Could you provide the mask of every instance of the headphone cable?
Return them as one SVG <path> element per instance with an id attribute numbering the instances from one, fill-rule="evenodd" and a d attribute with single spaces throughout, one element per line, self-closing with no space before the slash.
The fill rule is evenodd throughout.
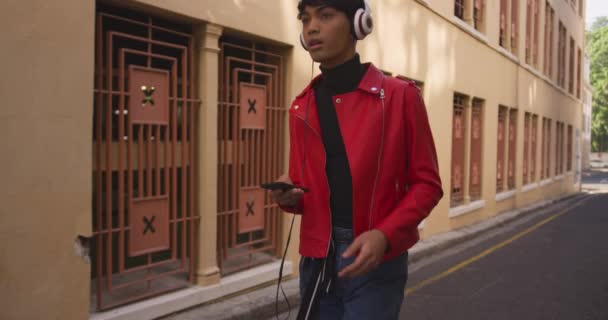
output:
<path id="1" fill-rule="evenodd" d="M 288 307 L 288 312 L 286 320 L 289 319 L 291 312 L 291 306 L 288 298 L 282 286 L 281 285 L 283 274 L 284 265 L 291 238 L 294 223 L 296 214 L 294 213 L 292 216 L 292 221 L 291 221 L 287 240 L 281 262 L 279 270 L 279 275 L 277 284 L 277 288 L 275 298 L 275 316 L 277 320 L 279 320 L 279 308 L 278 304 L 279 296 L 279 290 L 281 291 L 286 302 Z M 307 98 L 305 121 L 308 122 L 308 111 L 310 99 L 310 93 Z M 304 166 L 306 163 L 306 152 L 304 152 L 303 164 L 301 168 L 301 175 L 303 178 L 304 172 Z M 309 83 L 312 81 L 314 74 L 314 59 L 311 64 L 311 75 Z M 304 131 L 304 146 L 306 146 L 306 136 L 308 135 Z M 301 211 L 300 214 L 304 214 Z"/>

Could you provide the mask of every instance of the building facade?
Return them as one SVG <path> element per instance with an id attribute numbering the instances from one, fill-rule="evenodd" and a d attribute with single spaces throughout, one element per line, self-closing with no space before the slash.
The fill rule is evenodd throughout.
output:
<path id="1" fill-rule="evenodd" d="M 1 3 L 3 73 L 0 92 L 6 103 L 0 110 L 3 143 L 0 235 L 4 241 L 0 256 L 0 319 L 31 319 L 152 318 L 243 291 L 277 279 L 280 258 L 285 250 L 291 217 L 281 212 L 258 186 L 286 172 L 288 136 L 286 113 L 291 101 L 319 70 L 299 44 L 300 23 L 297 19 L 296 0 L 217 0 L 39 1 Z M 581 132 L 585 132 L 583 110 L 584 4 L 583 0 L 371 0 L 376 30 L 357 46 L 363 61 L 372 61 L 388 75 L 416 81 L 422 90 L 436 144 L 445 197 L 419 227 L 422 239 L 467 226 L 507 211 L 580 190 Z M 296 275 L 298 218 L 287 252 L 286 275 Z"/>

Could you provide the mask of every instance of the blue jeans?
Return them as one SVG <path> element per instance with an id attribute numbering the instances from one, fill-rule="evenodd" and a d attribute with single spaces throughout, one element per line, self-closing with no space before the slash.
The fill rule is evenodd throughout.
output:
<path id="1" fill-rule="evenodd" d="M 404 297 L 404 292 L 408 274 L 407 262 L 408 258 L 408 252 L 383 263 L 366 274 L 352 278 L 339 278 L 335 275 L 335 281 L 333 289 L 328 293 L 324 293 L 319 296 L 319 320 L 366 320 L 370 319 L 377 320 L 397 320 Z M 334 258 L 336 274 L 354 261 L 356 257 L 342 258 L 342 254 L 353 241 L 353 234 L 351 229 L 333 228 L 333 239 L 336 251 Z M 315 258 L 301 257 L 299 266 L 300 276 L 300 292 L 302 298 L 306 290 L 306 286 L 311 284 L 311 279 L 313 275 L 313 266 Z"/>

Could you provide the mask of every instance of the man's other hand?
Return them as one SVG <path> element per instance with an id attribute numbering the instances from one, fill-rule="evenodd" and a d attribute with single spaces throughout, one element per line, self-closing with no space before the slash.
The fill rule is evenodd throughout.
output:
<path id="1" fill-rule="evenodd" d="M 345 251 L 341 257 L 347 258 L 357 254 L 356 258 L 353 263 L 344 268 L 338 275 L 340 277 L 354 277 L 362 275 L 372 270 L 380 264 L 386 251 L 388 245 L 388 241 L 385 235 L 379 230 L 374 229 L 363 233 L 357 237 L 349 247 Z"/>

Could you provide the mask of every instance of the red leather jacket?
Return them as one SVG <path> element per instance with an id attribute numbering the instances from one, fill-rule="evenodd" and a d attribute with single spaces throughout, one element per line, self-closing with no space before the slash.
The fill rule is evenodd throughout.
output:
<path id="1" fill-rule="evenodd" d="M 405 252 L 419 240 L 418 225 L 431 211 L 443 195 L 439 174 L 435 147 L 424 103 L 418 89 L 413 83 L 385 76 L 371 64 L 356 90 L 333 98 L 351 171 L 353 191 L 353 227 L 355 237 L 368 230 L 379 229 L 388 239 L 389 249 L 384 258 L 386 260 Z M 289 175 L 294 184 L 307 187 L 310 191 L 304 195 L 296 207 L 282 207 L 285 211 L 302 214 L 299 251 L 302 256 L 321 258 L 327 255 L 331 233 L 330 191 L 325 170 L 326 158 L 312 84 L 320 78 L 316 77 L 296 98 L 289 111 L 290 143 Z"/>

